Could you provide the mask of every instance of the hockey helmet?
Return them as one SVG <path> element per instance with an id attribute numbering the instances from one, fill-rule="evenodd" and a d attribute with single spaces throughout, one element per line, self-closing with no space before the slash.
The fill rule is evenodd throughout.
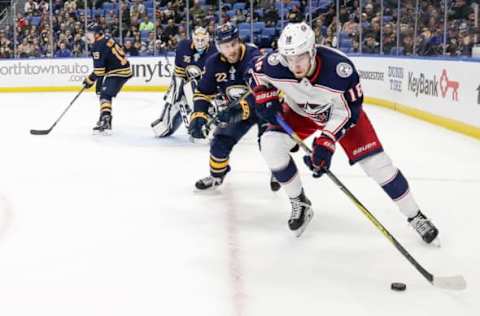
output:
<path id="1" fill-rule="evenodd" d="M 231 41 L 239 38 L 239 32 L 238 28 L 234 25 L 228 22 L 226 23 L 221 25 L 216 28 L 215 35 L 215 41 L 217 46 L 222 43 L 230 42 Z"/>
<path id="2" fill-rule="evenodd" d="M 92 22 L 87 25 L 87 32 L 89 32 L 97 34 L 103 34 L 103 30 L 101 26 L 94 22 Z"/>
<path id="3" fill-rule="evenodd" d="M 316 51 L 315 48 L 315 33 L 307 23 L 303 22 L 299 23 L 289 23 L 282 32 L 278 40 L 278 50 L 281 56 L 285 58 L 289 56 L 297 56 L 308 52 L 312 60 L 315 56 Z"/>

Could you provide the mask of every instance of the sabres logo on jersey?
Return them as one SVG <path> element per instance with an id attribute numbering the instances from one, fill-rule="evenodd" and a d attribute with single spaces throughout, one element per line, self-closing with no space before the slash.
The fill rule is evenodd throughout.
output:
<path id="1" fill-rule="evenodd" d="M 190 62 L 191 64 L 192 60 L 191 56 L 184 55 L 183 58 L 184 62 L 189 64 Z"/>
<path id="2" fill-rule="evenodd" d="M 226 88 L 226 96 L 227 96 L 229 100 L 235 100 L 239 99 L 243 96 L 248 92 L 248 87 L 243 85 L 233 85 Z"/>
<path id="3" fill-rule="evenodd" d="M 329 103 L 322 105 L 312 104 L 306 103 L 302 105 L 298 104 L 305 112 L 309 117 L 319 123 L 324 124 L 329 120 L 333 104 Z"/>
<path id="4" fill-rule="evenodd" d="M 196 65 L 190 65 L 186 67 L 185 72 L 188 80 L 196 79 L 200 78 L 202 74 L 202 70 Z"/>

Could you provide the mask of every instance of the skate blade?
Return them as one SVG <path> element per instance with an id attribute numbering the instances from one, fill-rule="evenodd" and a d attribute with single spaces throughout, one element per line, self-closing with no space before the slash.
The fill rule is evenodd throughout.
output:
<path id="1" fill-rule="evenodd" d="M 200 139 L 194 138 L 191 136 L 189 136 L 189 141 L 194 144 L 203 145 L 207 145 L 211 142 L 207 139 Z"/>
<path id="2" fill-rule="evenodd" d="M 109 130 L 99 131 L 95 130 L 94 132 L 93 130 L 93 135 L 107 136 L 111 136 L 113 134 L 112 131 L 113 130 Z"/>
<path id="3" fill-rule="evenodd" d="M 194 187 L 193 191 L 195 194 L 212 195 L 216 195 L 221 193 L 221 190 L 219 189 L 220 185 L 216 185 L 218 186 L 213 186 L 209 188 L 201 189 L 200 189 L 195 186 Z"/>
<path id="4" fill-rule="evenodd" d="M 301 236 L 306 229 L 309 224 L 311 221 L 314 215 L 314 213 L 312 209 L 311 209 L 306 216 L 306 218 L 304 224 L 299 228 L 295 231 L 294 230 L 295 235 L 297 238 L 301 237 Z"/>
<path id="5" fill-rule="evenodd" d="M 438 236 L 432 241 L 432 242 L 428 244 L 430 246 L 436 248 L 441 248 L 441 242 Z"/>

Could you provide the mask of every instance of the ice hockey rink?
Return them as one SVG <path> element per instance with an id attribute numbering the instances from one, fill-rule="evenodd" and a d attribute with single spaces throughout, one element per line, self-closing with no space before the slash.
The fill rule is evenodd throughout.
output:
<path id="1" fill-rule="evenodd" d="M 122 93 L 114 103 L 114 133 L 111 137 L 93 136 L 90 131 L 97 119 L 98 106 L 94 93 L 83 94 L 49 136 L 31 136 L 28 130 L 48 128 L 76 94 L 70 93 L 3 94 L 0 110 L 0 142 L 2 150 L 0 169 L 0 316 L 71 316 L 194 315 L 198 316 L 369 315 L 454 315 L 469 316 L 480 315 L 480 249 L 478 233 L 480 222 L 480 143 L 476 140 L 382 108 L 366 106 L 386 150 L 410 181 L 411 188 L 424 212 L 432 218 L 440 230 L 441 248 L 425 246 L 383 191 L 356 166 L 350 167 L 341 149 L 335 154 L 331 169 L 427 270 L 438 276 L 464 275 L 468 285 L 466 290 L 457 292 L 438 289 L 429 284 L 328 178 L 313 179 L 301 162 L 301 153 L 295 156 L 315 212 L 314 219 L 302 237 L 297 239 L 286 227 L 291 207 L 284 193 L 270 193 L 268 170 L 258 150 L 254 131 L 235 148 L 231 160 L 232 170 L 223 186 L 211 194 L 194 192 L 194 181 L 208 174 L 208 146 L 190 144 L 183 129 L 169 139 L 155 139 L 149 125 L 160 113 L 161 93 Z M 394 292 L 389 288 L 392 282 L 407 283 L 406 292 Z"/>

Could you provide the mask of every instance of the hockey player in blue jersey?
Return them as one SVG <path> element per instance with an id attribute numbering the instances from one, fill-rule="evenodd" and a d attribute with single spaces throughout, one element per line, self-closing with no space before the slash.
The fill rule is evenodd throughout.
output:
<path id="1" fill-rule="evenodd" d="M 193 92 L 202 74 L 206 59 L 217 52 L 215 45 L 211 43 L 209 34 L 205 28 L 198 27 L 193 31 L 192 40 L 186 39 L 181 41 L 177 46 L 175 58 L 175 72 L 168 90 L 164 98 L 163 110 L 161 116 L 151 124 L 154 134 L 158 137 L 165 137 L 171 135 L 181 126 L 182 119 L 188 130 L 188 117 L 192 110 L 193 106 Z"/>
<path id="2" fill-rule="evenodd" d="M 251 65 L 251 60 L 260 54 L 258 49 L 242 42 L 239 37 L 238 28 L 228 22 L 216 28 L 215 39 L 217 48 L 219 52 L 210 57 L 206 62 L 205 73 L 200 81 L 194 94 L 194 111 L 191 116 L 190 127 L 190 134 L 195 139 L 202 139 L 206 137 L 207 123 L 213 118 L 209 117 L 208 110 L 215 95 L 220 94 L 225 95 L 229 103 L 242 99 L 237 106 L 228 106 L 217 113 L 216 119 L 220 124 L 215 130 L 210 146 L 210 176 L 197 181 L 195 185 L 197 189 L 202 190 L 210 189 L 222 184 L 225 176 L 230 171 L 229 156 L 234 146 L 254 125 L 260 125 L 255 112 L 255 102 L 252 95 L 243 98 L 249 90 L 245 80 L 248 71 Z M 276 187 L 271 182 L 272 190 Z M 262 129 L 259 127 L 259 134 Z"/>
<path id="3" fill-rule="evenodd" d="M 91 88 L 96 82 L 96 92 L 100 99 L 100 117 L 96 125 L 93 129 L 94 133 L 108 135 L 111 133 L 112 125 L 112 98 L 116 97 L 119 92 L 127 81 L 133 76 L 130 64 L 126 57 L 122 46 L 109 36 L 103 34 L 102 28 L 95 23 L 91 23 L 87 27 L 86 37 L 91 45 L 91 54 L 94 64 L 94 71 L 84 79 L 83 84 L 85 88 Z"/>
<path id="4" fill-rule="evenodd" d="M 352 62 L 340 52 L 323 46 L 315 47 L 315 32 L 305 23 L 293 23 L 286 26 L 278 41 L 278 51 L 270 54 L 257 62 L 253 69 L 251 85 L 255 93 L 258 115 L 271 123 L 261 139 L 261 151 L 267 163 L 291 200 L 292 212 L 288 223 L 290 228 L 298 237 L 303 232 L 313 216 L 311 204 L 304 191 L 296 165 L 288 151 L 296 144 L 277 123 L 275 116 L 280 113 L 284 119 L 303 140 L 313 134 L 317 135 L 313 140 L 313 153 L 304 157 L 305 164 L 312 170 L 315 177 L 322 176 L 324 167 L 328 169 L 337 144 L 344 149 L 352 165 L 358 162 L 367 175 L 375 180 L 395 203 L 424 241 L 429 244 L 438 236 L 438 230 L 434 225 L 421 211 L 410 190 L 407 180 L 385 152 L 362 106 L 363 96 L 358 74 Z M 278 95 L 282 91 L 283 99 Z"/>

